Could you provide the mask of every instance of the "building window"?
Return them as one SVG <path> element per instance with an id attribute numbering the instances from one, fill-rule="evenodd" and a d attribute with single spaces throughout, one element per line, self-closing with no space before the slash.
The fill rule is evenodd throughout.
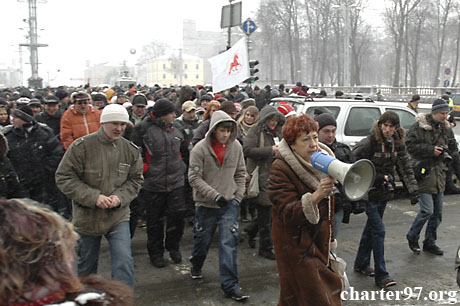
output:
<path id="1" fill-rule="evenodd" d="M 163 79 L 166 79 L 166 74 L 163 74 Z"/>
<path id="2" fill-rule="evenodd" d="M 196 75 L 196 79 L 199 79 L 199 75 L 197 73 Z"/>
<path id="3" fill-rule="evenodd" d="M 199 67 L 199 64 L 196 64 L 196 68 L 198 71 Z"/>
<path id="4" fill-rule="evenodd" d="M 175 73 L 174 75 L 174 79 L 177 79 L 177 75 Z"/>
<path id="5" fill-rule="evenodd" d="M 187 70 L 187 66 L 188 68 L 187 64 L 184 64 L 184 69 Z"/>
<path id="6" fill-rule="evenodd" d="M 167 64 L 163 63 L 163 69 L 166 69 L 166 65 Z"/>
<path id="7" fill-rule="evenodd" d="M 187 74 L 184 74 L 184 78 L 187 79 Z"/>

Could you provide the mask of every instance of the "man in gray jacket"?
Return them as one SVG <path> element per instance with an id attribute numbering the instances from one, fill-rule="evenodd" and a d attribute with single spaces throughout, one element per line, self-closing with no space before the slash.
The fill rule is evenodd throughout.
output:
<path id="1" fill-rule="evenodd" d="M 130 209 L 129 204 L 136 196 L 143 182 L 142 169 L 142 159 L 137 146 L 122 137 L 127 124 L 129 124 L 129 116 L 123 105 L 111 104 L 104 108 L 100 119 L 101 127 L 98 131 L 80 138 L 73 142 L 65 154 L 56 172 L 56 182 L 61 191 L 72 200 L 73 210 L 73 226 L 80 236 L 78 247 L 78 275 L 82 276 L 97 273 L 97 269 L 101 236 L 105 236 L 110 246 L 112 275 L 115 280 L 122 282 L 133 287 L 134 283 L 134 266 L 131 251 L 131 244 L 129 224 Z"/>
<path id="2" fill-rule="evenodd" d="M 194 199 L 196 204 L 194 232 L 194 244 L 190 258 L 191 266 L 190 276 L 194 279 L 202 279 L 202 266 L 203 266 L 217 226 L 219 227 L 219 266 L 221 286 L 226 296 L 237 301 L 242 301 L 250 297 L 242 292 L 238 282 L 237 259 L 237 250 L 239 239 L 237 216 L 239 204 L 243 198 L 246 172 L 242 147 L 236 139 L 237 129 L 236 123 L 229 115 L 222 111 L 216 111 L 211 118 L 210 128 L 205 138 L 196 144 L 191 153 L 188 176 L 190 184 L 193 188 Z"/>

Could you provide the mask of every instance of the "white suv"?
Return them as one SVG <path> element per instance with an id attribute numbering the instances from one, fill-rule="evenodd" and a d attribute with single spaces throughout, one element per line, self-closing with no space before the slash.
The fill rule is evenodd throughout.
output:
<path id="1" fill-rule="evenodd" d="M 386 111 L 394 111 L 399 115 L 401 126 L 407 131 L 415 121 L 416 113 L 407 107 L 405 103 L 391 102 L 375 102 L 369 99 L 365 100 L 343 99 L 319 98 L 314 99 L 310 98 L 289 96 L 283 97 L 273 98 L 270 104 L 276 107 L 283 103 L 291 104 L 298 114 L 303 113 L 309 114 L 313 118 L 315 109 L 322 107 L 327 108 L 337 120 L 337 128 L 336 137 L 337 141 L 344 143 L 352 147 L 356 145 L 365 136 L 369 135 L 375 121 Z"/>

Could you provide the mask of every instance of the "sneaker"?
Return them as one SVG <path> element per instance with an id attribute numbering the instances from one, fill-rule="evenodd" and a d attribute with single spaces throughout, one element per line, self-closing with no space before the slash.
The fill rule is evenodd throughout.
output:
<path id="1" fill-rule="evenodd" d="M 203 278 L 201 269 L 197 269 L 192 266 L 191 265 L 190 272 L 190 277 L 193 279 L 201 279 Z"/>
<path id="2" fill-rule="evenodd" d="M 273 249 L 259 249 L 259 256 L 272 260 L 274 260 L 276 259 L 275 254 Z"/>
<path id="3" fill-rule="evenodd" d="M 393 286 L 395 286 L 397 283 L 393 279 L 389 278 L 388 278 L 376 283 L 377 286 L 383 289 L 386 288 Z"/>
<path id="4" fill-rule="evenodd" d="M 157 257 L 151 258 L 151 264 L 157 268 L 164 268 L 166 265 L 166 263 L 162 255 Z"/>
<path id="5" fill-rule="evenodd" d="M 434 244 L 435 245 L 428 246 L 424 245 L 422 250 L 433 254 L 436 255 L 442 256 L 444 253 L 444 251 L 436 245 Z"/>
<path id="6" fill-rule="evenodd" d="M 406 235 L 406 237 L 408 241 L 408 243 L 410 250 L 419 255 L 421 250 L 418 242 L 419 241 L 411 240 L 408 235 Z"/>
<path id="7" fill-rule="evenodd" d="M 171 259 L 173 263 L 177 264 L 182 262 L 182 256 L 180 252 L 180 251 L 176 250 L 178 251 L 170 251 L 169 254 Z"/>
<path id="8" fill-rule="evenodd" d="M 250 296 L 246 294 L 239 289 L 237 289 L 235 290 L 230 291 L 232 292 L 226 293 L 225 292 L 225 296 L 228 298 L 230 298 L 236 301 L 242 301 L 248 299 Z"/>
<path id="9" fill-rule="evenodd" d="M 372 277 L 375 276 L 375 273 L 373 268 L 369 266 L 365 268 L 362 268 L 354 267 L 354 271 L 355 271 L 362 274 L 366 276 Z"/>

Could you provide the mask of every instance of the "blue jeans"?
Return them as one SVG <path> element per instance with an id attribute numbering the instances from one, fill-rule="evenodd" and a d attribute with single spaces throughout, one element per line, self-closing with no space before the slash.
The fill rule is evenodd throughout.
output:
<path id="1" fill-rule="evenodd" d="M 437 238 L 437 229 L 440 224 L 442 220 L 442 213 L 443 193 L 433 194 L 424 193 L 420 193 L 419 203 L 420 209 L 408 233 L 408 238 L 413 241 L 418 241 L 420 237 L 420 233 L 425 223 L 428 221 L 425 234 L 425 239 L 423 242 L 424 246 L 428 246 L 429 247 L 435 245 Z"/>
<path id="2" fill-rule="evenodd" d="M 195 269 L 201 269 L 203 265 L 210 247 L 217 225 L 219 230 L 219 267 L 221 286 L 225 293 L 229 293 L 233 290 L 239 290 L 237 262 L 237 255 L 239 239 L 238 226 L 237 218 L 239 205 L 236 201 L 233 201 L 225 207 L 221 208 L 208 208 L 200 206 L 196 207 L 195 212 L 195 224 L 193 229 L 194 241 L 190 261 Z"/>
<path id="3" fill-rule="evenodd" d="M 125 221 L 111 228 L 108 233 L 104 235 L 108 241 L 110 250 L 111 270 L 113 280 L 119 281 L 133 287 L 134 285 L 134 264 L 131 252 L 131 244 L 129 222 Z M 80 237 L 77 248 L 78 260 L 78 276 L 85 276 L 97 273 L 100 245 L 102 236 L 90 236 L 79 233 Z"/>
<path id="4" fill-rule="evenodd" d="M 366 209 L 366 213 L 368 218 L 364 229 L 361 238 L 357 255 L 354 264 L 355 268 L 366 269 L 370 264 L 370 257 L 372 251 L 374 258 L 375 282 L 379 282 L 390 277 L 386 269 L 384 255 L 384 250 L 385 228 L 382 220 L 387 201 L 369 201 Z"/>

